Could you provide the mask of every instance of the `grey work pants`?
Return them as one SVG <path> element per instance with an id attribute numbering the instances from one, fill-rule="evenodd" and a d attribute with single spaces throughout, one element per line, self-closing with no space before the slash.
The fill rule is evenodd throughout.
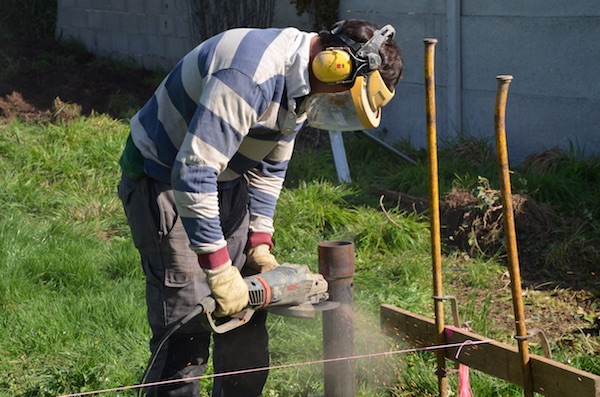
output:
<path id="1" fill-rule="evenodd" d="M 190 312 L 201 298 L 211 293 L 198 263 L 197 256 L 189 247 L 188 239 L 175 207 L 171 186 L 147 177 L 134 181 L 123 176 L 117 190 L 130 226 L 135 247 L 139 250 L 146 279 L 146 298 L 148 319 L 152 334 L 150 349 L 153 354 L 157 350 L 159 342 L 170 326 Z M 205 330 L 197 317 L 176 331 L 162 347 L 148 376 L 147 382 L 200 376 L 205 370 L 209 352 L 211 334 Z M 215 374 L 243 369 L 268 367 L 269 363 L 268 338 L 266 327 L 266 312 L 257 312 L 248 324 L 224 334 L 215 334 L 212 357 Z M 235 188 L 219 191 L 219 201 L 221 208 L 222 224 L 233 225 L 233 229 L 225 235 L 230 256 L 234 265 L 241 269 L 245 262 L 245 248 L 248 236 L 248 214 L 246 205 L 240 206 L 238 200 L 247 200 L 247 187 L 242 180 Z M 255 397 L 260 395 L 267 377 L 267 370 L 244 375 L 215 377 L 212 397 Z M 149 397 L 195 397 L 199 395 L 199 381 L 190 381 L 170 384 L 146 389 Z"/>

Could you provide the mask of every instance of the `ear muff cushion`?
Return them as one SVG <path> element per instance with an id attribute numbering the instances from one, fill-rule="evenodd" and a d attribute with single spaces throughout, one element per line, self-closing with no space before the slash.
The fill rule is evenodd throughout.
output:
<path id="1" fill-rule="evenodd" d="M 385 84 L 378 70 L 374 72 L 367 76 L 357 76 L 354 84 L 350 91 L 353 102 L 359 119 L 362 125 L 368 129 L 374 128 L 379 125 L 381 118 L 381 109 L 394 97 L 394 92 L 389 90 Z"/>
<path id="2" fill-rule="evenodd" d="M 381 119 L 381 108 L 372 109 L 369 100 L 367 92 L 367 80 L 365 76 L 357 76 L 357 77 L 353 86 L 350 90 L 355 109 L 358 117 L 362 125 L 367 129 L 375 128 L 379 126 Z"/>
<path id="3" fill-rule="evenodd" d="M 350 54 L 346 51 L 342 49 L 327 49 L 317 54 L 312 62 L 312 69 L 316 78 L 321 81 L 327 83 L 341 82 L 346 80 L 352 75 L 352 60 Z"/>

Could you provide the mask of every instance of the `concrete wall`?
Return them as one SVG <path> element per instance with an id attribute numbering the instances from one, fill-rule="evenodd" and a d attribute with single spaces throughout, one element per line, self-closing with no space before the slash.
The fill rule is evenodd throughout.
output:
<path id="1" fill-rule="evenodd" d="M 190 50 L 202 39 L 199 34 L 192 19 L 194 0 L 58 0 L 57 29 L 57 37 L 62 40 L 74 39 L 84 44 L 88 50 L 96 54 L 109 56 L 115 59 L 127 60 L 149 69 L 169 70 Z M 271 26 L 297 26 L 308 29 L 312 23 L 308 15 L 297 16 L 294 5 L 288 1 L 274 0 L 275 5 Z"/>
<path id="2" fill-rule="evenodd" d="M 96 54 L 109 56 L 118 59 L 130 60 L 136 64 L 151 69 L 168 69 L 174 65 L 173 60 L 178 59 L 193 47 L 193 36 L 189 1 L 173 0 L 58 0 L 57 29 L 57 37 L 63 40 L 74 39 L 83 43 L 87 49 Z"/>
<path id="3" fill-rule="evenodd" d="M 376 133 L 389 143 L 407 138 L 414 146 L 425 147 L 425 103 L 423 81 L 424 38 L 431 37 L 439 39 L 435 54 L 438 141 L 442 142 L 460 133 L 483 137 L 493 142 L 494 105 L 498 74 L 514 75 L 509 91 L 507 110 L 507 129 L 510 160 L 517 163 L 530 153 L 555 146 L 567 148 L 572 144 L 588 153 L 600 154 L 600 76 L 597 72 L 600 64 L 600 8 L 597 0 L 527 0 L 379 0 L 375 2 L 360 0 L 340 0 L 340 19 L 353 18 L 369 19 L 381 25 L 390 23 L 396 27 L 398 41 L 404 53 L 405 74 L 396 96 L 384 111 L 382 125 Z M 170 69 L 199 39 L 191 17 L 192 0 L 58 0 L 57 35 L 63 39 L 74 38 L 84 43 L 91 52 L 121 59 L 130 59 L 139 65 L 153 69 Z M 297 16 L 294 4 L 288 0 L 274 0 L 273 26 L 295 26 L 309 31 L 313 26 L 309 15 Z"/>
<path id="4" fill-rule="evenodd" d="M 494 107 L 497 84 L 496 75 L 509 73 L 515 77 L 510 86 L 507 107 L 507 135 L 509 156 L 512 164 L 520 162 L 530 153 L 555 146 L 567 148 L 572 144 L 588 153 L 600 154 L 600 76 L 597 72 L 600 59 L 600 10 L 597 0 L 576 0 L 569 2 L 558 0 L 453 0 L 437 1 L 379 0 L 376 7 L 359 0 L 341 0 L 341 16 L 370 19 L 380 24 L 392 23 L 398 31 L 398 40 L 405 54 L 405 78 L 398 88 L 398 95 L 384 112 L 380 134 L 389 142 L 407 138 L 416 146 L 426 146 L 423 74 L 424 37 L 436 37 L 440 43 L 436 46 L 436 84 L 438 141 L 454 137 L 457 131 L 494 140 Z"/>

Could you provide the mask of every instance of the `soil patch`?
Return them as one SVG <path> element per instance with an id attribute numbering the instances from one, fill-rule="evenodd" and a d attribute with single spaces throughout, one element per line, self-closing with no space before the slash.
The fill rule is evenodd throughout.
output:
<path id="1" fill-rule="evenodd" d="M 17 117 L 30 121 L 47 121 L 55 110 L 55 101 L 58 97 L 61 103 L 77 104 L 81 109 L 82 114 L 89 115 L 92 111 L 109 114 L 117 118 L 125 117 L 127 112 L 140 107 L 151 95 L 157 83 L 153 78 L 157 74 L 145 69 L 125 67 L 107 59 L 99 58 L 78 47 L 70 47 L 61 45 L 54 40 L 38 40 L 34 42 L 27 42 L 11 39 L 0 39 L 0 117 L 6 118 Z"/>

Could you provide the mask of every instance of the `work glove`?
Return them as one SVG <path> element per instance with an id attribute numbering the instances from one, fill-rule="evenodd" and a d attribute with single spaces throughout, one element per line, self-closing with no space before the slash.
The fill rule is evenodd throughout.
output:
<path id="1" fill-rule="evenodd" d="M 214 313 L 216 317 L 222 317 L 231 315 L 240 312 L 248 306 L 249 300 L 249 293 L 247 285 L 236 266 L 232 266 L 231 260 L 228 261 L 213 269 L 203 269 L 206 275 L 206 279 L 213 296 L 217 303 L 217 308 Z"/>
<path id="2" fill-rule="evenodd" d="M 279 265 L 273 254 L 271 254 L 269 244 L 264 243 L 253 247 L 248 248 L 247 253 L 246 266 L 263 273 L 273 269 Z"/>

